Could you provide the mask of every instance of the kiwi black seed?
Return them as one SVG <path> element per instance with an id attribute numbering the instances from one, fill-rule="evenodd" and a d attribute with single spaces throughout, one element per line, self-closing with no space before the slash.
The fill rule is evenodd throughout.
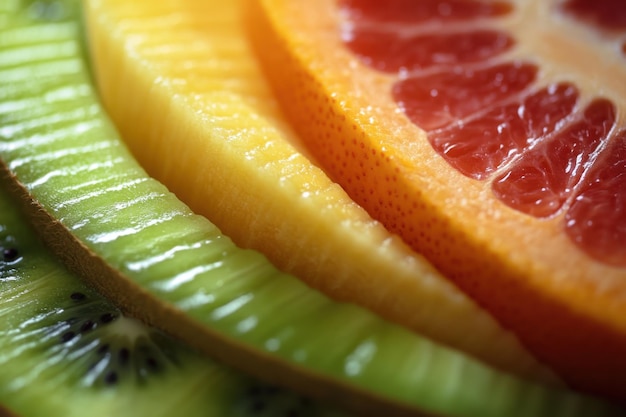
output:
<path id="1" fill-rule="evenodd" d="M 429 413 L 462 417 L 565 417 L 610 416 L 610 405 L 565 389 L 542 386 L 499 372 L 461 353 L 435 343 L 353 305 L 336 302 L 277 269 L 259 253 L 238 248 L 208 220 L 195 214 L 157 181 L 149 177 L 130 155 L 101 106 L 91 81 L 79 18 L 81 0 L 58 0 L 69 18 L 46 22 L 44 14 L 35 19 L 23 10 L 29 6 L 19 1 L 7 3 L 10 9 L 0 20 L 0 116 L 0 172 L 46 243 L 63 262 L 130 314 L 162 328 L 197 349 L 276 384 L 286 386 L 360 412 L 376 415 L 422 415 Z M 176 369 L 191 370 L 171 347 L 154 344 L 154 338 L 138 337 L 132 347 L 112 335 L 103 341 L 104 329 L 125 329 L 129 322 L 114 312 L 86 306 L 94 299 L 83 289 L 74 288 L 53 299 L 62 291 L 55 285 L 44 303 L 30 300 L 29 307 L 56 305 L 63 313 L 29 311 L 28 318 L 38 323 L 54 316 L 49 349 L 53 358 L 75 358 L 61 375 L 111 389 L 123 386 L 138 390 L 177 379 L 183 388 L 171 386 L 167 399 L 178 395 L 178 406 L 190 393 L 184 387 L 213 386 Z M 129 368 L 120 365 L 120 348 L 129 348 Z M 80 330 L 89 319 L 96 328 L 84 334 Z M 106 350 L 86 342 L 97 339 L 109 345 Z M 73 292 L 85 292 L 87 300 L 70 299 Z M 7 322 L 4 328 L 21 329 L 19 322 Z M 264 406 L 254 401 L 251 407 L 261 412 Z M 145 410 L 130 401 L 137 414 Z M 180 409 L 175 415 L 190 415 Z M 95 354 L 79 356 L 84 350 Z"/>
<path id="2" fill-rule="evenodd" d="M 128 317 L 73 275 L 41 245 L 14 205 L 0 188 L 0 247 L 21 255 L 0 260 L 0 416 L 41 417 L 115 416 L 152 417 L 182 415 L 188 417 L 285 417 L 295 415 L 285 410 L 285 402 L 299 403 L 301 396 L 283 391 L 280 397 L 273 394 L 274 389 L 201 356 L 159 331 Z M 327 417 L 339 414 L 310 401 L 298 411 L 298 416 Z M 264 414 L 256 413 L 247 405 L 252 401 L 263 402 Z"/>
<path id="3" fill-rule="evenodd" d="M 245 392 L 244 399 L 238 407 L 238 411 L 237 415 L 246 415 L 262 417 L 269 417 L 278 411 L 282 417 L 310 417 L 315 415 L 315 406 L 313 402 L 306 397 L 294 395 L 280 387 L 264 384 L 251 384 Z"/>
<path id="4" fill-rule="evenodd" d="M 17 249 L 12 247 L 8 247 L 10 248 L 4 248 L 2 251 L 3 256 L 3 260 L 6 262 L 10 262 L 14 261 L 19 257 L 19 253 Z"/>
<path id="5" fill-rule="evenodd" d="M 151 378 L 153 374 L 170 366 L 175 366 L 175 362 L 170 352 L 166 355 L 159 351 L 165 347 L 163 339 L 153 340 L 154 330 L 146 332 L 146 327 L 125 316 L 118 310 L 107 304 L 103 304 L 100 296 L 89 296 L 82 292 L 73 292 L 68 297 L 68 306 L 58 316 L 58 322 L 63 325 L 54 325 L 47 329 L 48 334 L 58 334 L 58 339 L 69 352 L 80 351 L 90 352 L 91 362 L 85 377 L 94 383 L 101 383 L 109 386 L 118 384 L 130 379 L 137 381 Z M 67 320 L 64 315 L 70 316 Z"/>

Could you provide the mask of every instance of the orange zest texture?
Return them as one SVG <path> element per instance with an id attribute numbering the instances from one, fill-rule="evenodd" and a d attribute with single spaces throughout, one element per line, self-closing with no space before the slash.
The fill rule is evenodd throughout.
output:
<path id="1" fill-rule="evenodd" d="M 626 248 L 626 135 L 622 129 L 626 95 L 626 63 L 623 45 L 626 28 L 611 16 L 624 11 L 619 2 L 601 1 L 598 8 L 586 0 L 561 2 L 449 1 L 442 5 L 432 1 L 349 1 L 261 0 L 249 2 L 248 22 L 250 38 L 275 93 L 302 140 L 328 175 L 374 217 L 434 263 L 447 277 L 518 334 L 523 343 L 573 386 L 626 401 Z M 418 294 L 401 289 L 393 297 L 419 308 Z M 606 6 L 607 14 L 589 12 Z"/>
<path id="2" fill-rule="evenodd" d="M 460 349 L 498 367 L 534 378 L 551 379 L 550 374 L 519 343 L 515 337 L 441 275 L 438 271 L 352 201 L 340 186 L 332 182 L 305 154 L 298 138 L 284 118 L 248 44 L 240 18 L 240 3 L 168 0 L 158 2 L 110 0 L 89 0 L 86 9 L 95 76 L 105 106 L 134 155 L 150 174 L 165 184 L 196 212 L 204 215 L 241 246 L 254 248 L 262 252 L 279 267 L 300 277 L 311 286 L 322 290 L 334 298 L 357 303 L 429 337 Z"/>

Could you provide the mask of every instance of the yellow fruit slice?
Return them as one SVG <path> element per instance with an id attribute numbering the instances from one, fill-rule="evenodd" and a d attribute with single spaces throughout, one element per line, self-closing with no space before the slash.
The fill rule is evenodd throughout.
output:
<path id="1" fill-rule="evenodd" d="M 446 280 L 423 258 L 415 254 L 358 206 L 299 150 L 298 139 L 285 122 L 248 46 L 239 17 L 239 2 L 177 0 L 151 1 L 92 0 L 86 4 L 89 34 L 96 78 L 106 107 L 133 152 L 150 174 L 164 183 L 197 212 L 206 216 L 239 244 L 260 250 L 280 267 L 301 277 L 309 284 L 336 298 L 361 304 L 416 331 L 470 353 L 498 367 L 544 380 L 552 376 L 530 356 L 513 336 Z"/>
<path id="2" fill-rule="evenodd" d="M 357 0 L 289 1 L 285 0 L 250 1 L 251 38 L 278 97 L 301 137 L 327 173 L 370 213 L 434 263 L 447 276 L 519 335 L 524 344 L 573 385 L 626 401 L 626 195 L 626 83 L 626 9 L 623 2 L 612 0 L 516 1 L 452 0 L 391 1 Z M 396 298 L 412 298 L 413 294 L 398 291 Z"/>

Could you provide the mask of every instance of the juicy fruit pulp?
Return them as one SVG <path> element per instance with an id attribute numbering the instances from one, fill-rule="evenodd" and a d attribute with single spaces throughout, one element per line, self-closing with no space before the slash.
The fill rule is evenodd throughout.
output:
<path id="1" fill-rule="evenodd" d="M 426 256 L 449 277 L 519 335 L 524 344 L 576 386 L 626 400 L 622 379 L 626 368 L 626 321 L 625 238 L 624 139 L 621 110 L 624 106 L 626 67 L 621 49 L 623 31 L 599 31 L 581 22 L 578 3 L 465 1 L 381 2 L 360 0 L 316 2 L 315 9 L 304 1 L 263 0 L 251 3 L 251 39 L 286 113 L 322 167 L 376 218 Z M 398 299 L 412 298 L 411 293 L 397 293 Z M 593 2 L 602 6 L 616 2 Z"/>
<path id="2" fill-rule="evenodd" d="M 489 180 L 495 196 L 510 207 L 536 217 L 549 217 L 564 211 L 563 225 L 568 236 L 588 254 L 603 262 L 620 267 L 626 266 L 626 213 L 622 210 L 624 195 L 619 181 L 597 181 L 598 176 L 607 176 L 607 170 L 620 165 L 606 160 L 607 155 L 615 155 L 624 142 L 626 132 L 613 130 L 616 120 L 616 107 L 606 99 L 594 97 L 585 105 L 576 86 L 568 82 L 554 82 L 537 90 L 538 67 L 533 63 L 508 59 L 504 56 L 515 44 L 515 39 L 501 31 L 482 29 L 480 18 L 505 15 L 513 10 L 504 3 L 463 2 L 464 11 L 454 4 L 444 18 L 471 24 L 463 30 L 428 29 L 427 23 L 441 20 L 441 12 L 433 8 L 437 2 L 432 2 L 430 12 L 405 22 L 412 9 L 406 4 L 402 24 L 417 23 L 423 25 L 425 33 L 399 38 L 398 32 L 377 29 L 376 24 L 398 22 L 397 16 L 380 18 L 380 11 L 365 2 L 351 1 L 344 4 L 348 22 L 344 36 L 347 45 L 362 61 L 379 70 L 392 73 L 402 70 L 404 75 L 392 85 L 392 96 L 411 121 L 424 130 L 433 148 L 452 166 L 465 175 L 475 179 Z M 617 16 L 619 3 L 612 3 Z M 617 176 L 626 175 L 626 171 L 617 170 Z M 386 48 L 391 41 L 395 48 Z"/>
<path id="3" fill-rule="evenodd" d="M 3 172 L 42 236 L 59 257 L 127 311 L 165 329 L 199 349 L 255 375 L 374 415 L 419 415 L 424 410 L 456 417 L 523 416 L 533 417 L 611 415 L 606 405 L 567 390 L 547 388 L 497 371 L 454 350 L 443 347 L 356 306 L 334 302 L 293 277 L 279 272 L 257 252 L 239 249 L 204 218 L 193 213 L 159 183 L 147 176 L 128 152 L 99 105 L 82 54 L 77 2 L 55 2 L 67 16 L 58 21 L 30 16 L 24 8 L 12 14 L 11 25 L 0 29 L 0 95 L 3 101 L 0 107 L 0 151 Z"/>
<path id="4" fill-rule="evenodd" d="M 103 101 L 129 147 L 149 173 L 162 182 L 197 213 L 205 215 L 238 244 L 258 249 L 284 270 L 293 272 L 309 284 L 340 300 L 361 304 L 420 333 L 470 353 L 496 366 L 529 376 L 543 378 L 545 373 L 511 337 L 428 264 L 372 219 L 298 150 L 298 139 L 287 126 L 248 46 L 240 19 L 240 2 L 162 1 L 157 5 L 147 1 L 96 0 L 88 2 L 89 29 L 95 73 Z M 409 304 L 387 294 L 407 291 L 420 300 Z"/>
<path id="5" fill-rule="evenodd" d="M 4 190 L 0 190 L 0 367 L 0 403 L 22 417 L 84 416 L 86 411 L 91 416 L 164 416 L 182 413 L 189 417 L 257 416 L 248 403 L 256 398 L 249 390 L 261 391 L 271 388 L 202 357 L 158 332 L 122 316 L 118 310 L 65 269 L 40 243 Z M 281 416 L 280 407 L 292 396 L 294 405 L 299 399 L 295 394 L 283 394 L 284 398 L 269 399 L 266 408 L 276 410 L 275 417 Z M 307 416 L 335 415 L 309 402 Z M 6 415 L 0 406 L 0 415 Z"/>

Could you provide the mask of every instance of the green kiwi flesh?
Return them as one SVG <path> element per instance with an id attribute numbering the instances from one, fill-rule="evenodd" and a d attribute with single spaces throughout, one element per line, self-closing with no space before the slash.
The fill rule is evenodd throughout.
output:
<path id="1" fill-rule="evenodd" d="M 166 416 L 181 415 L 189 417 L 317 417 L 338 415 L 303 397 L 254 380 L 200 355 L 158 331 L 122 314 L 119 310 L 73 275 L 45 249 L 4 190 L 0 190 L 0 370 L 0 415 L 10 415 L 9 410 L 22 417 L 85 416 Z"/>
<path id="2" fill-rule="evenodd" d="M 518 417 L 599 416 L 622 415 L 606 403 L 564 389 L 542 386 L 499 372 L 460 353 L 427 340 L 355 306 L 338 303 L 309 288 L 295 278 L 277 270 L 259 253 L 238 248 L 206 219 L 193 213 L 161 184 L 147 176 L 127 150 L 98 101 L 85 60 L 78 1 L 16 2 L 1 18 L 0 39 L 0 155 L 4 179 L 21 202 L 40 235 L 57 256 L 130 315 L 141 318 L 188 342 L 191 346 L 263 379 L 372 415 L 422 415 Z"/>

